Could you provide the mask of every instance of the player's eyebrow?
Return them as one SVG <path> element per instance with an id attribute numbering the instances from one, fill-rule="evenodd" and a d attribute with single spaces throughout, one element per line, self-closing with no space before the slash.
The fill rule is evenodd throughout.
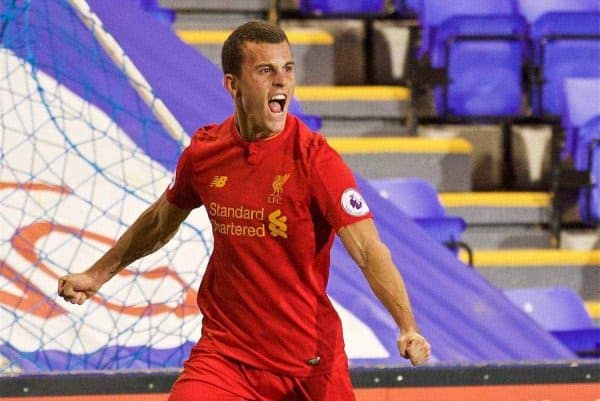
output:
<path id="1" fill-rule="evenodd" d="M 275 64 L 271 63 L 260 63 L 255 66 L 255 69 L 259 69 L 263 67 L 266 67 L 275 68 Z M 289 61 L 284 64 L 285 67 L 290 66 L 290 65 L 295 66 L 296 63 L 293 61 Z"/>

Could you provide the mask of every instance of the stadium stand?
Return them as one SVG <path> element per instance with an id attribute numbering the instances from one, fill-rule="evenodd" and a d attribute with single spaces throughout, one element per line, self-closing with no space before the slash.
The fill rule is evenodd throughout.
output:
<path id="1" fill-rule="evenodd" d="M 594 324 L 585 307 L 582 298 L 575 292 L 569 288 L 561 287 L 553 287 L 551 288 L 524 288 L 505 290 L 505 293 L 510 300 L 563 343 L 580 356 L 585 357 L 598 357 L 600 353 L 600 327 Z"/>

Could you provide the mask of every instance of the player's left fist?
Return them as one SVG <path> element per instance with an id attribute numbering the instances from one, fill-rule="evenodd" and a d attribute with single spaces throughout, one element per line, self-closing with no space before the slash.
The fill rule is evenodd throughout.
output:
<path id="1" fill-rule="evenodd" d="M 413 366 L 420 366 L 427 362 L 431 356 L 431 347 L 427 340 L 421 335 L 415 331 L 408 331 L 410 332 L 403 333 L 398 340 L 398 346 L 401 356 L 410 360 Z"/>

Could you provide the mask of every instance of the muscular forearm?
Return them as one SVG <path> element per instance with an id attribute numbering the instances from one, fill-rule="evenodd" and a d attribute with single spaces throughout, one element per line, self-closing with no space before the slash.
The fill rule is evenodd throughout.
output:
<path id="1" fill-rule="evenodd" d="M 386 245 L 382 243 L 372 219 L 365 219 L 342 228 L 338 233 L 347 250 L 359 266 L 373 291 L 377 297 L 384 305 L 393 317 L 401 331 L 401 335 L 398 341 L 398 347 L 401 356 L 410 359 L 414 366 L 422 365 L 429 359 L 431 354 L 430 345 L 424 337 L 418 333 L 418 329 L 414 318 L 406 288 L 401 275 L 393 262 L 390 252 Z"/>
<path id="2" fill-rule="evenodd" d="M 366 245 L 365 250 L 365 256 L 363 262 L 360 267 L 374 293 L 389 311 L 403 333 L 410 331 L 417 331 L 417 326 L 411 308 L 409 299 L 405 285 L 401 276 L 393 262 L 389 251 L 384 244 L 375 240 Z"/>
<path id="3" fill-rule="evenodd" d="M 109 280 L 127 266 L 139 259 L 157 250 L 169 241 L 176 232 L 180 222 L 173 222 L 173 223 L 162 221 L 159 211 L 161 202 L 166 202 L 166 199 L 161 198 L 140 215 L 137 220 L 133 223 L 117 241 L 113 247 L 97 261 L 88 270 L 99 282 L 103 283 Z"/>

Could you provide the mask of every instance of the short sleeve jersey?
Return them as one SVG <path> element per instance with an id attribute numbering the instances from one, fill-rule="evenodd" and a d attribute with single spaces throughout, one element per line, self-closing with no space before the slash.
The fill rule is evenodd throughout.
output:
<path id="1" fill-rule="evenodd" d="M 371 216 L 367 205 L 356 188 L 356 182 L 348 167 L 320 134 L 314 133 L 297 118 L 288 114 L 284 131 L 265 140 L 246 142 L 240 137 L 232 116 L 221 124 L 200 128 L 180 157 L 175 175 L 166 193 L 168 201 L 181 208 L 206 207 L 214 235 L 214 248 L 198 294 L 198 304 L 203 315 L 202 341 L 210 341 L 217 352 L 251 366 L 288 375 L 307 376 L 327 369 L 340 360 L 346 361 L 340 320 L 326 293 L 329 270 L 330 249 L 336 230 Z"/>

